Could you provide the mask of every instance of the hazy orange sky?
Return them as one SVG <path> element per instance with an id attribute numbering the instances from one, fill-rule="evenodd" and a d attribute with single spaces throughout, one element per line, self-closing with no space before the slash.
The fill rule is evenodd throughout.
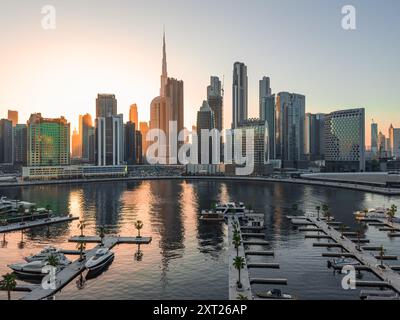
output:
<path id="1" fill-rule="evenodd" d="M 381 130 L 386 134 L 390 122 L 400 128 L 398 93 L 400 88 L 398 79 L 400 50 L 399 43 L 398 1 L 387 0 L 384 7 L 379 0 L 352 1 L 357 9 L 357 31 L 344 31 L 341 27 L 341 8 L 347 1 L 297 0 L 295 7 L 292 0 L 212 1 L 154 0 L 146 1 L 126 0 L 108 1 L 96 0 L 76 1 L 2 0 L 0 4 L 0 117 L 6 117 L 8 108 L 20 111 L 20 121 L 24 123 L 32 112 L 41 112 L 46 117 L 57 117 L 63 114 L 72 124 L 71 130 L 78 125 L 78 116 L 88 112 L 94 115 L 97 93 L 115 93 L 118 100 L 118 110 L 128 119 L 129 104 L 138 103 L 140 121 L 149 120 L 150 101 L 159 93 L 160 82 L 163 26 L 166 25 L 168 69 L 170 76 L 185 80 L 185 125 L 190 128 L 195 122 L 196 113 L 205 98 L 210 75 L 225 76 L 225 126 L 229 128 L 231 121 L 231 91 L 233 62 L 238 61 L 248 64 L 250 116 L 258 117 L 258 80 L 265 75 L 270 76 L 273 92 L 287 91 L 305 94 L 307 99 L 306 111 L 316 113 L 356 107 L 366 107 L 367 146 L 370 142 L 370 122 L 372 118 L 379 122 Z M 47 31 L 41 28 L 41 7 L 49 2 L 57 9 L 57 30 Z"/>

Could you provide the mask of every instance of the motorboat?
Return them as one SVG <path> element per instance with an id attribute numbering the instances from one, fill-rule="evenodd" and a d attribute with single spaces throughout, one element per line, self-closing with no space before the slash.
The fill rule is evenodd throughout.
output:
<path id="1" fill-rule="evenodd" d="M 0 199 L 0 214 L 8 213 L 12 211 L 14 207 L 10 199 L 9 201 L 6 197 L 2 196 Z"/>
<path id="2" fill-rule="evenodd" d="M 288 300 L 292 300 L 293 298 L 293 296 L 289 294 L 282 293 L 281 290 L 277 289 L 275 289 L 265 292 L 261 292 L 257 293 L 257 296 L 261 298 L 270 299 L 277 299 Z"/>
<path id="3" fill-rule="evenodd" d="M 57 249 L 57 248 L 50 246 L 49 247 L 45 247 L 42 251 L 37 254 L 29 256 L 24 258 L 26 262 L 41 261 L 47 261 L 47 260 L 50 256 L 54 256 L 57 258 L 60 265 L 67 265 L 71 263 L 71 261 L 65 257 L 66 256 Z"/>
<path id="4" fill-rule="evenodd" d="M 42 278 L 48 274 L 48 272 L 44 268 L 50 264 L 46 261 L 44 260 L 42 261 L 38 260 L 36 261 L 20 263 L 19 263 L 8 265 L 8 267 L 12 269 L 17 276 L 25 277 L 29 277 Z M 57 272 L 64 268 L 66 266 L 61 263 L 60 264 L 57 268 L 56 266 L 57 271 L 55 272 Z"/>
<path id="5" fill-rule="evenodd" d="M 263 229 L 264 227 L 264 216 L 258 215 L 253 215 L 251 216 L 246 216 L 246 217 L 242 219 L 243 225 L 241 226 L 245 229 L 247 228 L 256 229 Z"/>
<path id="6" fill-rule="evenodd" d="M 216 205 L 215 209 L 220 211 L 224 211 L 226 213 L 244 213 L 247 211 L 248 211 L 246 207 L 243 202 L 230 202 L 226 203 L 220 203 Z"/>
<path id="7" fill-rule="evenodd" d="M 224 212 L 215 210 L 202 210 L 201 214 L 199 219 L 205 221 L 224 221 L 225 219 Z"/>
<path id="8" fill-rule="evenodd" d="M 356 219 L 371 218 L 371 219 L 376 218 L 387 218 L 388 216 L 387 212 L 389 210 L 383 207 L 379 207 L 377 208 L 373 208 L 363 211 L 356 211 L 354 214 L 356 218 Z"/>
<path id="9" fill-rule="evenodd" d="M 86 268 L 90 271 L 97 271 L 108 265 L 114 258 L 114 252 L 113 252 L 106 248 L 102 248 L 97 250 L 95 255 L 88 260 L 85 265 Z"/>
<path id="10" fill-rule="evenodd" d="M 360 264 L 361 263 L 357 261 L 352 259 L 342 257 L 337 259 L 328 260 L 327 264 L 328 268 L 341 269 L 346 266 L 359 266 Z"/>

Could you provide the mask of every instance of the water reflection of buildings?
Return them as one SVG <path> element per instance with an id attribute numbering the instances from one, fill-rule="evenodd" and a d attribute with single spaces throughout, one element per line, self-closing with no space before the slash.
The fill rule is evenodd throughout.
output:
<path id="1" fill-rule="evenodd" d="M 198 214 L 203 209 L 210 209 L 213 203 L 217 203 L 221 201 L 225 202 L 230 199 L 226 199 L 226 193 L 224 193 L 224 199 L 221 199 L 223 184 L 211 181 L 202 181 L 192 185 L 197 204 L 198 204 L 195 217 L 197 225 L 197 239 L 200 253 L 208 254 L 215 259 L 219 257 L 224 246 L 224 240 L 225 236 L 224 229 L 224 222 L 214 222 L 200 221 L 198 218 Z"/>
<path id="2" fill-rule="evenodd" d="M 152 201 L 150 204 L 150 211 L 152 231 L 160 236 L 159 246 L 161 250 L 162 273 L 161 277 L 164 287 L 167 283 L 167 273 L 169 269 L 170 260 L 182 258 L 184 253 L 185 228 L 182 219 L 183 214 L 181 201 L 183 189 L 182 187 L 182 183 L 177 183 L 173 181 L 158 181 L 150 183 L 151 194 L 156 201 Z"/>
<path id="3" fill-rule="evenodd" d="M 114 183 L 111 188 L 106 184 L 99 183 L 101 184 L 88 184 L 83 187 L 83 198 L 85 202 L 82 209 L 82 214 L 85 221 L 94 221 L 97 229 L 102 226 L 106 227 L 112 227 L 112 230 L 107 231 L 118 234 L 120 230 L 120 215 L 123 204 L 121 200 L 122 195 L 125 190 L 125 184 L 121 183 Z"/>

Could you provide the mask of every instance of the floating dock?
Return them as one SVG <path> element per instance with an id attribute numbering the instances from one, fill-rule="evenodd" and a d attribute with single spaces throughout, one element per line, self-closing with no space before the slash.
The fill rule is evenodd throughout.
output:
<path id="1" fill-rule="evenodd" d="M 387 287 L 391 288 L 400 294 L 400 275 L 387 265 L 385 265 L 386 269 L 382 269 L 378 266 L 381 264 L 380 259 L 361 249 L 358 251 L 358 246 L 353 242 L 358 240 L 352 240 L 342 236 L 342 234 L 328 226 L 326 222 L 311 217 L 307 220 L 317 227 L 323 230 L 325 234 L 330 236 L 335 242 L 341 245 L 346 252 L 346 254 L 341 253 L 337 253 L 338 256 L 349 256 L 353 257 L 357 260 L 364 266 L 369 268 L 381 281 L 357 281 L 357 286 L 382 287 Z M 323 254 L 323 256 L 332 256 L 335 254 L 329 253 L 327 254 Z M 386 259 L 391 259 L 395 256 L 385 256 Z"/>
<path id="2" fill-rule="evenodd" d="M 42 219 L 32 221 L 28 221 L 19 223 L 15 223 L 4 226 L 0 226 L 0 233 L 7 233 L 11 232 L 24 230 L 29 229 L 57 224 L 61 223 L 74 221 L 80 219 L 77 217 L 72 217 L 69 216 L 65 217 L 58 217 Z"/>
<path id="3" fill-rule="evenodd" d="M 239 256 L 245 258 L 245 265 L 241 272 L 241 278 L 242 288 L 240 289 L 237 288 L 238 274 L 238 270 L 233 266 L 233 262 L 237 254 L 236 248 L 232 245 L 233 239 L 233 223 L 240 225 L 238 219 L 232 216 L 228 216 L 228 241 L 229 245 L 228 254 L 228 261 L 229 283 L 229 300 L 239 300 L 239 297 L 243 297 L 249 300 L 253 300 L 253 296 L 251 288 L 247 263 L 245 254 L 245 250 L 243 244 L 243 240 L 239 248 Z M 244 235 L 242 233 L 242 241 Z"/>
<path id="4" fill-rule="evenodd" d="M 23 297 L 22 300 L 42 300 L 54 295 L 67 285 L 86 269 L 85 265 L 88 260 L 95 255 L 98 249 L 103 248 L 111 249 L 116 245 L 125 243 L 134 244 L 151 243 L 151 237 L 136 238 L 122 237 L 105 237 L 103 240 L 103 246 L 98 245 L 93 250 L 86 251 L 85 256 L 86 258 L 82 260 L 76 260 L 56 274 L 56 289 L 45 289 L 40 285 L 36 286 L 33 290 Z M 87 242 L 84 240 L 91 240 L 92 243 L 101 241 L 99 237 L 74 237 L 69 240 L 72 242 Z"/>

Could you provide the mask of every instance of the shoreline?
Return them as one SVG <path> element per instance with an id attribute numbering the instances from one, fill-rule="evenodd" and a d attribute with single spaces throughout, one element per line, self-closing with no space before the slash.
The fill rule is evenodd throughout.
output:
<path id="1" fill-rule="evenodd" d="M 19 187 L 39 186 L 50 185 L 58 185 L 62 184 L 69 185 L 93 183 L 106 182 L 119 182 L 163 180 L 205 180 L 228 181 L 242 181 L 255 182 L 278 183 L 296 184 L 327 187 L 334 188 L 348 189 L 385 195 L 390 196 L 400 196 L 400 189 L 389 188 L 355 184 L 327 181 L 299 179 L 281 179 L 261 177 L 254 177 L 244 176 L 242 177 L 234 176 L 157 176 L 151 177 L 136 177 L 114 178 L 85 179 L 69 180 L 39 181 L 35 181 L 11 183 L 0 183 L 0 191 L 2 188 Z"/>

